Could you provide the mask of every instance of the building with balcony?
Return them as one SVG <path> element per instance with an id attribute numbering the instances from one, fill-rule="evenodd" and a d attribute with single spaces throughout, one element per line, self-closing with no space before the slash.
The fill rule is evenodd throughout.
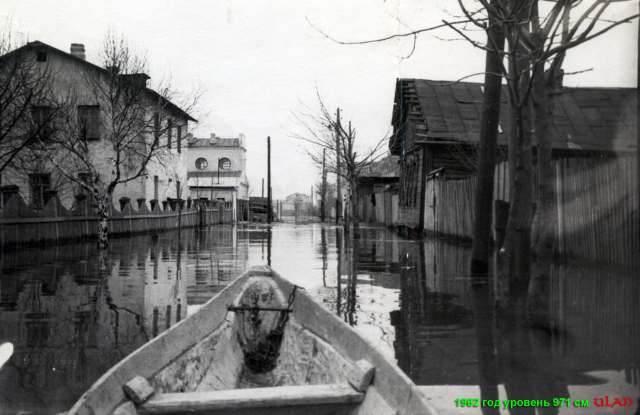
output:
<path id="1" fill-rule="evenodd" d="M 249 186 L 246 174 L 246 157 L 245 138 L 242 133 L 236 138 L 221 138 L 213 134 L 208 138 L 189 138 L 186 154 L 188 196 L 194 199 L 216 200 L 225 202 L 225 207 L 232 207 L 234 221 L 243 220 L 248 220 L 248 214 Z"/>

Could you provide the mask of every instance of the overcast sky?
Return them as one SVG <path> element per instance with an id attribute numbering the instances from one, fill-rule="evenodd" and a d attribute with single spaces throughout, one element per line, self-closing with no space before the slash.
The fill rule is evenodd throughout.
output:
<path id="1" fill-rule="evenodd" d="M 395 79 L 399 77 L 452 80 L 483 70 L 483 54 L 463 41 L 445 41 L 456 36 L 450 29 L 427 33 L 418 38 L 415 52 L 409 59 L 402 59 L 412 48 L 412 39 L 390 41 L 383 44 L 348 46 L 338 45 L 323 37 L 308 21 L 335 37 L 345 40 L 363 40 L 437 24 L 459 12 L 456 0 L 304 0 L 205 0 L 173 1 L 1 0 L 0 18 L 11 21 L 14 29 L 32 40 L 39 40 L 68 51 L 70 43 L 84 43 L 88 60 L 99 63 L 98 49 L 108 29 L 124 35 L 131 45 L 148 55 L 152 80 L 170 79 L 175 89 L 186 92 L 201 88 L 205 94 L 195 115 L 200 122 L 191 132 L 202 138 L 213 132 L 220 136 L 235 136 L 242 132 L 247 136 L 248 172 L 252 195 L 260 195 L 261 177 L 266 177 L 266 135 L 272 136 L 272 172 L 274 197 L 281 198 L 293 192 L 308 192 L 319 174 L 301 149 L 302 143 L 288 138 L 300 128 L 292 114 L 309 108 L 317 108 L 315 94 L 316 87 L 329 107 L 341 106 L 346 119 L 351 119 L 363 146 L 374 143 L 389 131 Z M 567 72 L 593 68 L 592 71 L 566 78 L 565 84 L 575 86 L 636 86 L 637 20 L 613 30 L 602 37 L 569 53 L 564 67 Z M 637 13 L 639 3 L 634 0 L 610 6 L 609 18 Z"/>

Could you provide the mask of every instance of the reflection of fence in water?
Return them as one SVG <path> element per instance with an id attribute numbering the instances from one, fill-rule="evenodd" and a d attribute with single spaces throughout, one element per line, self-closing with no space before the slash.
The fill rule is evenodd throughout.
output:
<path id="1" fill-rule="evenodd" d="M 416 382 L 427 384 L 448 381 L 460 384 L 473 383 L 479 369 L 471 365 L 463 369 L 461 362 L 477 362 L 472 316 L 475 311 L 469 271 L 470 248 L 435 240 L 427 240 L 422 243 L 405 245 L 401 252 L 401 276 L 400 310 L 391 313 L 392 324 L 396 329 L 395 349 L 399 364 Z M 578 375 L 583 372 L 606 370 L 624 370 L 629 383 L 638 384 L 640 380 L 638 369 L 640 360 L 640 309 L 637 302 L 640 297 L 640 281 L 629 267 L 599 267 L 571 263 L 553 266 L 550 287 L 550 313 L 551 323 L 544 347 L 548 347 L 554 363 L 566 374 L 568 383 L 585 381 Z M 494 329 L 499 336 L 494 337 L 499 344 L 508 344 L 511 334 L 499 322 Z M 443 351 L 457 358 L 438 362 L 435 356 Z M 464 350 L 456 350 L 457 344 L 465 344 Z M 498 355 L 499 360 L 505 362 L 506 357 Z"/>
<path id="2" fill-rule="evenodd" d="M 640 280 L 627 268 L 603 268 L 597 269 L 586 265 L 573 264 L 554 266 L 552 270 L 550 290 L 551 317 L 554 325 L 563 336 L 553 337 L 554 354 L 566 357 L 569 361 L 579 365 L 579 369 L 584 371 L 605 370 L 625 370 L 630 383 L 638 384 L 638 378 L 634 375 L 640 365 L 640 309 L 637 302 L 640 297 Z"/>

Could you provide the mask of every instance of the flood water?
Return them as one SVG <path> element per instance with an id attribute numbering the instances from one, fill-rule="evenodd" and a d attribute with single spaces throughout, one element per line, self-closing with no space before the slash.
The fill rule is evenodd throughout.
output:
<path id="1" fill-rule="evenodd" d="M 381 351 L 394 359 L 416 384 L 434 387 L 453 384 L 450 401 L 476 388 L 485 398 L 544 399 L 567 397 L 592 400 L 599 395 L 640 397 L 640 280 L 636 272 L 599 265 L 555 265 L 550 284 L 549 324 L 532 328 L 519 326 L 500 314 L 499 281 L 475 286 L 468 276 L 470 248 L 436 240 L 407 240 L 384 228 L 364 228 L 358 243 L 345 239 L 341 229 L 317 224 L 276 224 L 270 234 L 264 226 L 226 226 L 164 233 L 155 238 L 148 235 L 112 240 L 108 255 L 98 256 L 93 243 L 71 244 L 3 253 L 0 259 L 0 343 L 11 342 L 16 350 L 0 372 L 0 413 L 57 413 L 66 409 L 105 371 L 142 344 L 183 319 L 250 266 L 270 262 L 274 269 L 309 293 L 372 341 Z M 615 413 L 593 408 L 580 410 L 580 414 Z M 548 413 L 566 413 L 550 407 Z"/>

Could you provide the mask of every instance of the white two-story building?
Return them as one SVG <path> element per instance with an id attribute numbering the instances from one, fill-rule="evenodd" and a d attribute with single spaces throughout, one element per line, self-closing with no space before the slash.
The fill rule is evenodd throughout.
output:
<path id="1" fill-rule="evenodd" d="M 249 185 L 246 174 L 246 157 L 245 138 L 242 133 L 236 138 L 221 138 L 212 133 L 210 138 L 189 138 L 186 154 L 187 180 L 189 195 L 192 199 L 202 199 L 224 201 L 226 206 L 233 208 L 233 220 L 248 220 Z"/>

